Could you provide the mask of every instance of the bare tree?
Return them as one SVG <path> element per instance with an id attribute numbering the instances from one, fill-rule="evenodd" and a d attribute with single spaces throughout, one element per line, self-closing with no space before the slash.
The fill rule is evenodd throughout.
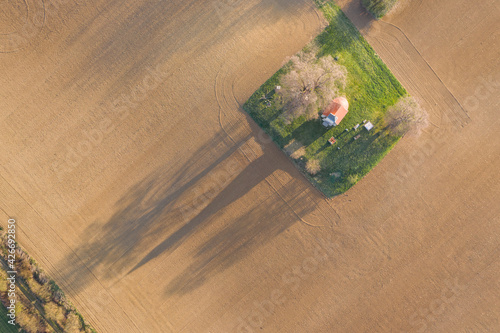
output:
<path id="1" fill-rule="evenodd" d="M 396 135 L 403 135 L 407 134 L 414 135 L 420 135 L 423 129 L 427 127 L 429 123 L 428 114 L 413 97 L 408 96 L 400 99 L 397 104 L 390 108 L 385 115 L 385 119 L 387 126 L 392 133 Z"/>
<path id="2" fill-rule="evenodd" d="M 302 115 L 305 115 L 311 118 L 315 116 L 318 110 L 324 108 L 336 95 L 339 87 L 344 87 L 346 82 L 347 70 L 342 66 L 337 64 L 331 56 L 325 56 L 318 59 L 316 57 L 317 48 L 313 48 L 309 52 L 305 51 L 300 52 L 291 58 L 292 69 L 282 78 L 281 83 L 283 87 L 279 92 L 283 99 L 284 118 L 288 122 Z"/>

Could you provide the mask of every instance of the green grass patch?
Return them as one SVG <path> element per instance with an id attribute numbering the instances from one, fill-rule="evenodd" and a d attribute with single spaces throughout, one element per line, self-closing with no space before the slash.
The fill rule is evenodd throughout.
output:
<path id="1" fill-rule="evenodd" d="M 6 307 L 3 306 L 3 304 L 0 304 L 0 332 L 5 333 L 19 333 L 20 327 L 16 324 L 17 325 L 12 325 L 7 322 L 11 319 L 7 316 L 8 311 Z"/>
<path id="2" fill-rule="evenodd" d="M 335 4 L 329 2 L 319 6 L 330 24 L 315 40 L 320 47 L 318 56 L 330 55 L 348 70 L 347 84 L 340 95 L 345 95 L 350 103 L 349 112 L 338 126 L 331 128 L 324 128 L 318 119 L 308 120 L 304 117 L 300 117 L 287 125 L 280 116 L 283 111 L 274 92 L 275 85 L 280 85 L 280 77 L 289 70 L 289 63 L 277 72 L 254 93 L 243 106 L 244 110 L 266 131 L 281 148 L 294 139 L 306 146 L 306 160 L 319 159 L 322 170 L 313 177 L 309 175 L 299 166 L 304 163 L 296 164 L 309 179 L 326 195 L 330 197 L 343 193 L 368 173 L 394 146 L 400 138 L 389 133 L 385 128 L 383 118 L 387 108 L 395 104 L 399 98 L 406 95 L 405 90 L 351 22 Z M 376 126 L 369 132 L 362 127 L 363 120 L 369 121 Z M 327 141 L 332 135 L 338 141 L 334 146 L 330 146 Z M 362 135 L 357 140 L 353 139 L 358 133 Z M 361 125 L 355 132 L 353 128 L 357 124 Z"/>

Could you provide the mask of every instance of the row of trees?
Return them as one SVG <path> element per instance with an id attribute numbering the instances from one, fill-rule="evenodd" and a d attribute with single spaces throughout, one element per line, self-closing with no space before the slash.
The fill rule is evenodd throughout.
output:
<path id="1" fill-rule="evenodd" d="M 31 257 L 18 246 L 16 247 L 16 261 L 15 266 L 18 273 L 17 279 L 17 283 L 22 283 L 23 291 L 16 284 L 16 323 L 26 332 L 46 332 L 63 331 L 66 333 L 96 333 L 91 327 L 84 323 L 83 319 L 67 299 L 62 291 L 53 280 L 50 280 Z M 10 304 L 8 293 L 6 274 L 3 265 L 0 265 L 0 300 L 4 307 Z M 7 259 L 7 240 L 4 233 L 0 238 L 0 254 L 4 261 Z M 25 294 L 25 292 L 37 301 L 31 302 Z M 46 321 L 51 321 L 51 325 Z"/>

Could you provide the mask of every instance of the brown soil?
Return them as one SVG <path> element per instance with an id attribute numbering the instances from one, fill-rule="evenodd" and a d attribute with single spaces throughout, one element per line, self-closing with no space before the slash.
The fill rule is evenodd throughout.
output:
<path id="1" fill-rule="evenodd" d="M 15 43 L 0 37 L 0 90 L 1 102 L 0 192 L 2 221 L 11 216 L 18 220 L 18 240 L 61 286 L 84 316 L 101 332 L 346 332 L 431 331 L 435 332 L 498 331 L 500 302 L 500 205 L 498 116 L 500 8 L 497 1 L 413 1 L 382 21 L 372 23 L 355 1 L 340 1 L 343 8 L 410 93 L 420 99 L 431 114 L 433 125 L 418 139 L 405 138 L 368 176 L 346 194 L 326 201 L 239 107 L 289 57 L 320 31 L 324 21 L 309 1 L 129 1 L 125 4 L 100 0 L 45 9 L 45 23 L 38 31 Z"/>

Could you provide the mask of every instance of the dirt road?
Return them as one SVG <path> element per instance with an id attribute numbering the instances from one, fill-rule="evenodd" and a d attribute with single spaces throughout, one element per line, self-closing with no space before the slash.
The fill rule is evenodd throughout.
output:
<path id="1" fill-rule="evenodd" d="M 354 1 L 340 4 L 410 93 L 420 98 L 430 113 L 434 125 L 419 139 L 403 139 L 384 161 L 347 194 L 327 201 L 314 189 L 239 107 L 285 60 L 319 32 L 324 23 L 310 1 L 203 1 L 66 3 L 40 9 L 38 0 L 31 0 L 29 12 L 13 6 L 8 17 L 26 16 L 35 23 L 32 30 L 15 21 L 0 26 L 0 96 L 1 100 L 0 195 L 3 220 L 12 215 L 18 221 L 20 242 L 62 287 L 85 317 L 101 332 L 352 332 L 423 331 L 455 332 L 499 330 L 500 288 L 500 227 L 499 140 L 496 134 L 499 88 L 498 1 L 485 1 L 479 5 L 469 1 L 413 1 L 385 20 L 372 25 Z"/>

